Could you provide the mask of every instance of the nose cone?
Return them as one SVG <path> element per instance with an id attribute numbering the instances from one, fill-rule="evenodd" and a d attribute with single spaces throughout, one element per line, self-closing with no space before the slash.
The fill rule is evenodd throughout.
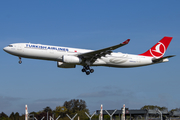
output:
<path id="1" fill-rule="evenodd" d="M 11 53 L 11 49 L 8 47 L 4 47 L 3 50 L 8 53 Z"/>
<path id="2" fill-rule="evenodd" d="M 7 51 L 7 47 L 4 47 L 3 49 L 6 53 Z"/>

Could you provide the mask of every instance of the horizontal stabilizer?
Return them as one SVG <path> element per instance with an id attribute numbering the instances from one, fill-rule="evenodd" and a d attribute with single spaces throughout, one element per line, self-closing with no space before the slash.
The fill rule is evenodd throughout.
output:
<path id="1" fill-rule="evenodd" d="M 176 55 L 171 55 L 169 56 L 168 56 L 160 58 L 153 58 L 152 60 L 154 63 L 163 62 L 164 59 L 170 58 L 175 56 Z"/>

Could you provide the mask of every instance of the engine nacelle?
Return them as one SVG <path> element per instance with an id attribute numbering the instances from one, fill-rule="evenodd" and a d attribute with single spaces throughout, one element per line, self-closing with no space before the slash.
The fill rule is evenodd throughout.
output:
<path id="1" fill-rule="evenodd" d="M 62 68 L 75 68 L 77 66 L 74 64 L 69 64 L 61 62 L 57 62 L 57 67 Z"/>
<path id="2" fill-rule="evenodd" d="M 63 62 L 73 64 L 78 64 L 82 62 L 82 61 L 79 57 L 73 56 L 64 55 L 62 59 L 63 59 Z"/>

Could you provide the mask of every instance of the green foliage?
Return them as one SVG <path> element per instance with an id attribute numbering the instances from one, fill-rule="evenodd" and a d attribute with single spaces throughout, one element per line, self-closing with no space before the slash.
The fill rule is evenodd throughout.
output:
<path id="1" fill-rule="evenodd" d="M 9 117 L 11 120 L 14 120 L 14 112 L 12 112 Z"/>
<path id="2" fill-rule="evenodd" d="M 16 112 L 14 116 L 14 120 L 19 120 L 19 118 L 20 116 L 18 112 Z"/>
<path id="3" fill-rule="evenodd" d="M 0 115 L 0 120 L 9 120 L 8 116 L 6 114 L 2 112 Z"/>
<path id="4" fill-rule="evenodd" d="M 47 112 L 51 113 L 52 111 L 52 109 L 51 108 L 47 106 L 48 107 L 44 108 L 43 112 Z"/>
<path id="5" fill-rule="evenodd" d="M 77 111 L 85 110 L 87 106 L 86 105 L 85 101 L 77 99 L 73 99 L 69 101 L 65 101 L 63 106 L 67 108 L 67 113 L 71 114 L 72 113 L 79 112 Z"/>
<path id="6" fill-rule="evenodd" d="M 180 111 L 180 108 L 175 108 L 177 109 L 172 109 L 171 112 L 176 111 Z"/>
<path id="7" fill-rule="evenodd" d="M 70 115 L 68 116 L 73 116 L 77 113 L 78 113 L 78 117 L 79 116 L 81 120 L 83 119 L 84 120 L 88 118 L 85 114 L 85 112 L 89 114 L 89 110 L 87 108 L 86 104 L 84 100 L 74 99 L 73 99 L 69 101 L 65 101 L 63 106 L 67 109 L 66 114 Z"/>
<path id="8" fill-rule="evenodd" d="M 54 114 L 54 119 L 56 119 L 60 114 L 60 116 L 59 120 L 69 120 L 69 118 L 65 115 L 68 114 L 72 118 L 76 113 L 78 114 L 75 118 L 74 120 L 77 120 L 79 115 L 80 120 L 88 120 L 90 119 L 86 116 L 85 112 L 89 114 L 89 110 L 87 108 L 86 102 L 83 100 L 76 99 L 72 99 L 72 100 L 64 102 L 63 106 L 57 106 L 54 111 L 49 107 L 47 107 L 40 111 L 36 112 L 32 112 L 29 114 L 32 114 L 39 120 L 45 117 L 44 120 L 46 120 L 47 115 L 47 111 L 49 116 L 53 116 Z M 0 113 L 0 120 L 24 120 L 25 116 L 26 115 L 19 115 L 19 114 L 17 111 L 16 113 L 12 112 L 9 117 L 4 113 L 2 113 L 4 112 Z M 154 109 L 158 108 L 160 110 L 167 110 L 167 108 L 165 107 L 156 106 L 152 105 L 146 105 L 141 108 L 142 109 Z M 92 120 L 96 120 L 99 119 L 99 114 L 98 116 L 97 114 L 93 116 Z M 104 118 L 104 120 L 109 120 L 110 118 L 110 116 L 109 115 L 105 115 Z M 177 109 L 173 109 L 170 111 L 175 111 L 180 110 L 180 108 L 175 108 Z M 117 119 L 119 119 L 118 115 L 116 118 Z M 127 117 L 128 119 L 128 116 Z"/>
<path id="9" fill-rule="evenodd" d="M 74 113 L 78 113 L 79 111 L 83 111 L 83 110 L 87 112 L 88 114 L 89 112 L 89 110 L 85 108 L 87 107 L 85 101 L 77 99 L 78 100 L 75 99 L 73 99 L 69 101 L 65 101 L 63 106 L 67 108 L 67 110 L 66 114 L 69 114 L 70 116 L 74 114 Z"/>
<path id="10" fill-rule="evenodd" d="M 54 111 L 56 119 L 60 114 L 61 117 L 65 117 L 66 111 L 67 113 L 67 108 L 63 106 L 57 106 L 55 110 Z"/>
<path id="11" fill-rule="evenodd" d="M 110 119 L 110 116 L 108 115 L 104 115 L 104 119 Z"/>
<path id="12" fill-rule="evenodd" d="M 49 110 L 49 107 L 48 107 L 44 108 L 44 110 L 42 111 L 40 111 L 33 115 L 38 119 L 38 120 L 44 118 L 42 117 L 46 117 L 43 119 L 47 119 L 47 112 L 48 112 L 48 115 L 51 116 L 52 116 L 52 111 L 50 108 L 51 111 L 46 111 L 48 110 L 45 108 L 48 108 Z"/>
<path id="13" fill-rule="evenodd" d="M 167 110 L 167 108 L 165 107 L 156 106 L 152 105 L 146 105 L 141 108 L 142 109 L 152 109 L 153 110 L 157 108 L 160 110 Z"/>
<path id="14" fill-rule="evenodd" d="M 24 120 L 25 117 L 23 116 L 25 115 L 19 116 L 19 113 L 17 111 L 14 115 L 14 112 L 11 113 L 9 117 L 4 113 L 2 113 L 4 112 L 0 113 L 0 120 Z"/>
<path id="15" fill-rule="evenodd" d="M 80 120 L 87 120 L 88 118 L 86 114 L 85 115 L 85 111 L 87 113 L 89 112 L 86 110 L 80 110 L 82 111 L 78 111 L 77 113 L 80 118 Z"/>

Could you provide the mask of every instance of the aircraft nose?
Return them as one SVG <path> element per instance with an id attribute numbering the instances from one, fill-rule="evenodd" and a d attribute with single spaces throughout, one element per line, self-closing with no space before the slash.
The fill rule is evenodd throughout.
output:
<path id="1" fill-rule="evenodd" d="M 5 47 L 2 49 L 5 51 L 7 51 L 7 48 Z"/>
<path id="2" fill-rule="evenodd" d="M 6 52 L 8 52 L 8 48 L 6 47 L 5 47 L 2 49 Z"/>

